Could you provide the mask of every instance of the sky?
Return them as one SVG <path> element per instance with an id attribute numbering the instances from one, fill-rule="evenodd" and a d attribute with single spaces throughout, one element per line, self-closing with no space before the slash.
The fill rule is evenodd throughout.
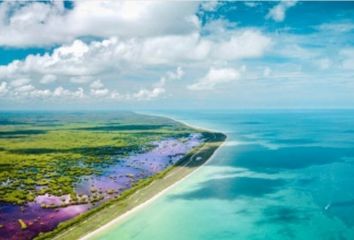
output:
<path id="1" fill-rule="evenodd" d="M 0 2 L 0 110 L 72 110 L 141 109 L 248 109 L 279 108 L 284 109 L 301 108 L 354 108 L 354 2 L 308 1 L 201 1 L 108 1 L 104 0 L 44 1 L 22 1 L 6 0 Z"/>

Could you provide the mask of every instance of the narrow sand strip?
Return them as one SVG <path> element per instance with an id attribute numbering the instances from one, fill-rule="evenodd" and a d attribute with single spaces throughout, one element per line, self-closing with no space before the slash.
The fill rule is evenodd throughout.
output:
<path id="1" fill-rule="evenodd" d="M 103 226 L 89 233 L 85 236 L 79 239 L 82 240 L 87 240 L 107 230 L 112 226 L 120 223 L 126 219 L 128 217 L 147 206 L 160 197 L 164 195 L 173 188 L 189 177 L 193 174 L 197 172 L 203 166 L 213 159 L 215 155 L 220 148 L 225 144 L 225 140 L 203 164 L 190 173 L 158 193 L 151 198 L 133 208 L 133 209 L 129 210 Z M 199 154 L 197 153 L 192 156 L 190 161 L 187 162 L 184 166 L 188 165 L 193 159 L 194 155 Z M 165 176 L 166 179 L 170 174 L 175 174 L 176 172 L 177 171 L 172 171 L 171 173 Z M 191 125 L 185 124 L 189 126 Z M 174 120 L 177 121 L 179 120 Z"/>

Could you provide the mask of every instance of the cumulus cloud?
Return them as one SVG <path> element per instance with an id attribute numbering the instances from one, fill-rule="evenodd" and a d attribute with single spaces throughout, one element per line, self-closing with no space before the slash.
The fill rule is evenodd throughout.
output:
<path id="1" fill-rule="evenodd" d="M 52 74 L 47 74 L 45 75 L 41 78 L 40 83 L 44 84 L 48 84 L 56 81 L 57 80 L 57 76 Z"/>
<path id="2" fill-rule="evenodd" d="M 101 80 L 97 80 L 93 82 L 90 85 L 91 91 L 90 89 L 91 95 L 98 97 L 104 97 L 108 95 L 110 91 L 106 88 L 105 87 Z"/>
<path id="3" fill-rule="evenodd" d="M 26 93 L 31 91 L 35 89 L 33 85 L 28 84 L 26 85 L 22 85 L 15 88 L 15 93 Z"/>
<path id="4" fill-rule="evenodd" d="M 121 101 L 149 101 L 153 99 L 157 98 L 164 94 L 166 90 L 162 87 L 153 87 L 155 88 L 147 89 L 140 89 L 139 91 L 131 93 L 127 93 L 123 94 L 115 90 L 110 93 L 109 98 L 114 100 Z"/>
<path id="5" fill-rule="evenodd" d="M 202 10 L 212 12 L 217 10 L 222 4 L 222 2 L 217 0 L 210 0 L 208 1 L 203 1 L 200 6 Z"/>
<path id="6" fill-rule="evenodd" d="M 87 92 L 81 87 L 72 90 L 59 86 L 54 88 L 53 90 L 49 89 L 40 89 L 30 84 L 31 80 L 24 78 L 17 79 L 12 81 L 8 85 L 8 82 L 4 81 L 0 83 L 0 95 L 19 99 L 20 98 L 30 98 L 57 99 L 63 100 L 76 99 L 91 99 L 92 97 L 102 99 L 120 101 L 148 101 L 162 96 L 166 91 L 166 86 L 170 80 L 171 81 L 180 79 L 184 76 L 184 72 L 181 67 L 177 67 L 175 71 L 167 71 L 156 83 L 149 87 L 143 88 L 136 91 L 121 93 L 114 89 L 107 89 L 100 79 L 91 82 L 91 83 Z"/>
<path id="7" fill-rule="evenodd" d="M 90 87 L 93 89 L 99 89 L 104 87 L 103 82 L 102 84 L 101 80 L 97 80 L 93 82 L 90 84 Z"/>
<path id="8" fill-rule="evenodd" d="M 166 79 L 172 80 L 176 80 L 180 79 L 184 76 L 185 72 L 183 71 L 182 67 L 177 67 L 176 71 L 175 72 L 171 72 L 171 71 L 166 73 Z"/>
<path id="9" fill-rule="evenodd" d="M 166 75 L 161 77 L 160 81 L 155 85 L 163 88 L 167 81 L 173 80 L 176 80 L 181 79 L 184 75 L 185 73 L 181 67 L 177 67 L 176 71 L 174 72 L 170 71 L 166 73 Z"/>
<path id="10" fill-rule="evenodd" d="M 164 93 L 165 91 L 165 89 L 163 88 L 157 87 L 150 90 L 148 89 L 143 89 L 131 95 L 132 98 L 138 100 L 150 100 L 154 98 L 158 97 Z"/>
<path id="11" fill-rule="evenodd" d="M 88 76 L 85 75 L 81 76 L 76 76 L 70 77 L 69 81 L 73 83 L 79 84 L 91 82 L 94 78 L 93 76 Z"/>
<path id="12" fill-rule="evenodd" d="M 20 78 L 18 79 L 12 80 L 10 83 L 10 85 L 14 87 L 18 87 L 28 84 L 31 80 L 27 78 Z"/>
<path id="13" fill-rule="evenodd" d="M 77 90 L 72 91 L 64 88 L 60 86 L 61 87 L 57 87 L 53 92 L 53 96 L 56 97 L 61 97 L 78 98 L 82 98 L 86 95 L 84 95 L 84 90 L 82 88 L 78 88 Z"/>
<path id="14" fill-rule="evenodd" d="M 191 90 L 197 91 L 202 90 L 211 90 L 215 88 L 215 86 L 221 84 L 236 80 L 240 78 L 240 72 L 235 69 L 231 68 L 214 68 L 212 67 L 205 76 L 195 83 L 188 86 L 188 89 Z"/>
<path id="15" fill-rule="evenodd" d="M 20 95 L 18 89 L 16 89 L 16 95 L 24 97 L 24 96 L 37 97 L 57 98 L 58 97 L 70 99 L 81 99 L 89 97 L 92 98 L 92 97 L 100 99 L 112 100 L 119 101 L 148 101 L 159 97 L 165 93 L 166 91 L 164 87 L 156 87 L 141 89 L 135 92 L 120 93 L 119 91 L 115 90 L 110 90 L 104 86 L 100 80 L 97 80 L 90 85 L 90 90 L 86 95 L 82 88 L 78 88 L 77 90 L 69 90 L 62 87 L 57 87 L 52 91 L 48 89 L 36 89 L 32 86 L 22 92 L 25 92 Z M 27 85 L 22 87 L 27 88 Z"/>
<path id="16" fill-rule="evenodd" d="M 277 22 L 283 22 L 286 16 L 286 11 L 290 8 L 296 5 L 297 2 L 293 0 L 282 0 L 281 2 L 269 10 L 268 15 L 267 13 L 266 18 L 271 19 L 272 19 Z"/>
<path id="17" fill-rule="evenodd" d="M 212 55 L 216 58 L 219 59 L 229 60 L 246 58 L 259 57 L 263 55 L 265 51 L 271 44 L 271 40 L 269 37 L 265 36 L 258 31 L 250 30 L 245 31 L 237 32 L 231 36 L 229 40 L 219 42 L 219 44 L 215 44 Z"/>
<path id="18" fill-rule="evenodd" d="M 109 90 L 105 88 L 100 88 L 98 89 L 91 89 L 91 95 L 99 97 L 103 97 L 108 95 L 109 94 Z"/>
<path id="19" fill-rule="evenodd" d="M 161 77 L 159 82 L 155 84 L 153 88 L 149 89 L 141 89 L 137 92 L 130 94 L 122 95 L 118 94 L 118 95 L 120 99 L 124 98 L 130 100 L 132 100 L 131 99 L 140 101 L 145 100 L 151 100 L 158 97 L 162 96 L 166 91 L 166 84 L 170 81 L 177 80 L 181 79 L 184 75 L 184 71 L 181 67 L 177 67 L 176 71 L 168 71 L 165 75 Z M 113 93 L 113 95 L 112 93 L 113 99 L 116 94 L 117 93 Z"/>
<path id="20" fill-rule="evenodd" d="M 8 85 L 7 82 L 1 82 L 0 87 L 0 96 L 6 93 L 7 93 L 8 90 L 7 85 Z"/>
<path id="21" fill-rule="evenodd" d="M 13 46 L 32 46 L 58 44 L 71 41 L 79 37 L 88 36 L 92 36 L 105 38 L 115 36 L 130 38 L 131 37 L 142 37 L 175 34 L 187 34 L 199 28 L 199 21 L 195 14 L 198 8 L 199 2 L 190 2 L 140 1 L 111 1 L 107 0 L 97 1 L 84 1 L 78 0 L 74 1 L 72 10 L 64 7 L 64 1 L 59 0 L 57 1 L 29 2 L 17 1 L 4 1 L 0 3 L 0 45 Z"/>
<path id="22" fill-rule="evenodd" d="M 114 37 L 105 40 L 86 43 L 80 40 L 76 40 L 71 44 L 64 45 L 53 50 L 51 54 L 47 53 L 43 55 L 28 55 L 24 61 L 16 61 L 4 66 L 0 66 L 0 80 L 4 79 L 24 77 L 39 78 L 54 78 L 51 76 L 59 76 L 75 83 L 84 83 L 91 82 L 95 76 L 103 73 L 112 72 L 117 74 L 124 70 L 138 66 L 151 65 L 164 65 L 180 63 L 201 62 L 232 60 L 257 57 L 262 56 L 271 44 L 271 39 L 260 32 L 252 29 L 238 31 L 231 31 L 226 34 L 215 39 L 204 37 L 197 33 L 181 36 L 168 36 L 144 39 L 135 39 L 125 40 Z"/>
<path id="23" fill-rule="evenodd" d="M 0 3 L 0 45 L 18 47 L 51 45 L 56 44 L 54 49 L 44 54 L 30 54 L 23 60 L 16 60 L 0 67 L 1 93 L 11 97 L 65 98 L 76 99 L 95 98 L 130 101 L 151 100 L 165 95 L 169 90 L 169 82 L 182 79 L 185 74 L 185 69 L 196 67 L 202 68 L 250 58 L 262 57 L 273 44 L 271 37 L 254 28 L 237 28 L 226 21 L 211 20 L 205 26 L 201 25 L 196 13 L 201 10 L 206 11 L 213 11 L 220 5 L 218 1 L 200 3 L 196 2 L 130 1 L 74 1 L 74 9 L 66 9 L 62 1 L 38 2 L 26 2 L 4 1 Z M 242 72 L 231 68 L 211 68 L 206 76 L 198 82 L 189 86 L 190 90 L 212 89 L 219 84 L 237 79 Z M 155 68 L 161 78 L 152 83 L 147 84 L 135 82 L 129 90 L 123 85 L 122 89 L 114 89 L 120 81 L 127 83 L 131 74 L 139 75 L 139 71 L 150 71 Z M 174 66 L 180 66 L 174 71 L 168 71 L 161 76 L 161 73 Z M 204 34 L 203 28 L 213 34 Z"/>
<path id="24" fill-rule="evenodd" d="M 39 89 L 30 84 L 28 84 L 17 86 L 13 86 L 9 85 L 5 82 L 0 83 L 0 95 L 13 98 L 14 99 L 41 98 L 45 98 L 46 100 L 50 98 L 54 98 L 62 100 L 85 98 L 84 90 L 81 87 L 76 90 L 72 90 L 66 89 L 60 86 L 52 90 L 48 89 Z"/>
<path id="25" fill-rule="evenodd" d="M 340 33 L 344 33 L 349 32 L 353 30 L 354 30 L 354 24 L 349 22 L 343 22 L 341 23 L 325 23 L 320 25 L 316 27 L 319 31 L 328 31 Z"/>
<path id="26" fill-rule="evenodd" d="M 258 6 L 259 4 L 259 2 L 251 1 L 247 1 L 243 2 L 245 6 L 253 8 Z"/>

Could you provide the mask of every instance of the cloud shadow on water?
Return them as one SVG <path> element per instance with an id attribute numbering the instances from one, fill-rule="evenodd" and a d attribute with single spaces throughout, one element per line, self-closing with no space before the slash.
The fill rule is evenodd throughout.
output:
<path id="1" fill-rule="evenodd" d="M 231 155 L 226 157 L 227 161 L 213 161 L 212 164 L 219 165 L 225 165 L 245 168 L 257 172 L 262 172 L 271 173 L 283 170 L 291 170 L 300 169 L 312 166 L 328 164 L 335 162 L 343 162 L 345 157 L 350 157 L 354 156 L 354 149 L 344 148 L 328 148 L 315 146 L 299 147 L 290 147 L 275 149 L 269 149 L 257 144 L 241 145 L 236 147 L 227 154 Z"/>
<path id="2" fill-rule="evenodd" d="M 304 212 L 294 208 L 285 206 L 269 206 L 263 210 L 263 218 L 256 223 L 260 225 L 271 224 L 293 224 L 300 223 L 305 220 L 309 219 L 309 218 Z"/>
<path id="3" fill-rule="evenodd" d="M 303 145 L 319 143 L 316 141 L 311 139 L 301 138 L 291 138 L 287 139 L 275 139 L 271 141 L 277 144 L 286 144 Z"/>
<path id="4" fill-rule="evenodd" d="M 229 178 L 212 179 L 204 182 L 200 184 L 199 188 L 195 190 L 186 193 L 178 194 L 171 196 L 172 200 L 173 199 L 197 200 L 208 199 L 233 200 L 244 197 L 257 198 L 270 194 L 277 192 L 280 188 L 286 184 L 286 181 L 282 179 L 269 179 L 265 178 L 245 177 L 227 177 Z"/>

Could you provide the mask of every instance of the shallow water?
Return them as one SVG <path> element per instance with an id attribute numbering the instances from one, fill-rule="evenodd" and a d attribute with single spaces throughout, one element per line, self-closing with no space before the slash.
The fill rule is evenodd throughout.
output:
<path id="1" fill-rule="evenodd" d="M 129 217 L 121 224 L 113 225 L 93 239 L 156 239 L 185 240 L 194 239 L 329 239 L 354 239 L 354 111 L 326 111 L 282 112 L 278 111 L 240 112 L 235 111 L 201 112 L 192 112 L 162 113 L 198 126 L 210 128 L 226 132 L 228 136 L 226 144 L 214 155 L 213 159 L 163 196 Z"/>

